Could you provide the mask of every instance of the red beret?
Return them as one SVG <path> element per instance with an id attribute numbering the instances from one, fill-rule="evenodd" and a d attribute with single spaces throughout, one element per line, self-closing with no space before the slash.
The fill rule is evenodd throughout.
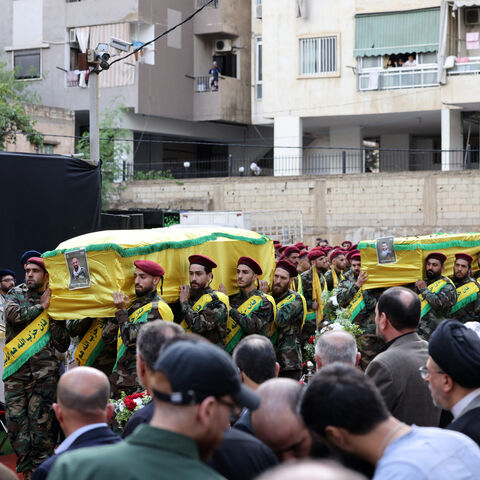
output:
<path id="1" fill-rule="evenodd" d="M 300 250 L 295 246 L 289 246 L 284 250 L 284 254 L 287 256 L 291 255 L 293 253 L 300 253 Z"/>
<path id="2" fill-rule="evenodd" d="M 306 246 L 302 243 L 304 242 L 299 242 L 294 245 L 294 246 L 298 248 L 300 250 L 304 249 Z"/>
<path id="3" fill-rule="evenodd" d="M 217 267 L 217 265 L 214 261 L 207 257 L 203 255 L 192 255 L 188 257 L 190 264 L 197 264 L 205 267 L 209 269 L 213 269 Z"/>
<path id="4" fill-rule="evenodd" d="M 357 250 L 358 246 L 358 244 L 354 244 L 350 246 L 349 249 L 350 250 Z"/>
<path id="5" fill-rule="evenodd" d="M 283 260 L 287 258 L 285 256 L 283 253 L 281 256 L 280 254 L 279 260 Z"/>
<path id="6" fill-rule="evenodd" d="M 287 247 L 286 245 L 279 247 L 279 249 L 278 249 L 280 253 L 283 253 L 284 251 Z"/>
<path id="7" fill-rule="evenodd" d="M 144 272 L 153 276 L 158 276 L 162 277 L 166 274 L 165 273 L 164 269 L 157 263 L 152 261 L 146 260 L 135 260 L 134 265 Z"/>
<path id="8" fill-rule="evenodd" d="M 320 257 L 325 256 L 326 256 L 326 254 L 325 250 L 318 247 L 313 248 L 309 253 L 308 251 L 308 258 L 309 260 L 313 260 Z"/>
<path id="9" fill-rule="evenodd" d="M 473 257 L 468 254 L 464 253 L 456 253 L 455 256 L 456 259 L 461 259 L 466 261 L 470 264 L 472 263 L 473 259 Z"/>
<path id="10" fill-rule="evenodd" d="M 345 253 L 343 249 L 337 248 L 330 252 L 329 257 L 330 260 L 332 260 L 338 256 L 341 255 L 345 255 Z"/>
<path id="11" fill-rule="evenodd" d="M 358 250 L 350 250 L 346 255 L 347 260 L 349 260 L 349 261 L 356 255 L 360 255 L 360 251 Z"/>
<path id="12" fill-rule="evenodd" d="M 354 260 L 358 260 L 361 261 L 361 256 L 360 252 L 354 252 L 350 257 L 350 261 Z"/>
<path id="13" fill-rule="evenodd" d="M 39 257 L 31 257 L 27 260 L 26 264 L 32 263 L 37 265 L 41 267 L 45 272 L 47 271 L 43 259 Z"/>
<path id="14" fill-rule="evenodd" d="M 446 260 L 448 258 L 443 253 L 439 252 L 432 252 L 426 257 L 426 261 L 427 261 L 431 258 L 438 260 L 443 264 Z"/>
<path id="15" fill-rule="evenodd" d="M 260 275 L 264 272 L 263 271 L 260 265 L 253 259 L 252 258 L 243 256 L 244 257 L 240 257 L 237 263 L 237 266 L 241 264 L 247 266 L 252 269 L 255 274 Z"/>
<path id="16" fill-rule="evenodd" d="M 274 244 L 275 251 L 276 250 L 280 250 L 282 246 L 280 243 L 276 243 L 278 244 Z"/>
<path id="17" fill-rule="evenodd" d="M 290 262 L 286 261 L 279 261 L 276 266 L 276 268 L 280 268 L 288 272 L 291 278 L 292 277 L 296 277 L 298 274 L 296 267 Z"/>
<path id="18" fill-rule="evenodd" d="M 299 258 L 302 258 L 308 255 L 308 251 L 306 250 L 302 250 L 299 254 Z"/>
<path id="19" fill-rule="evenodd" d="M 273 244 L 276 245 L 280 245 L 280 241 L 276 240 L 273 240 Z"/>
<path id="20" fill-rule="evenodd" d="M 323 247 L 322 247 L 325 252 L 327 253 L 332 250 L 333 250 L 333 247 L 332 247 L 328 245 Z"/>

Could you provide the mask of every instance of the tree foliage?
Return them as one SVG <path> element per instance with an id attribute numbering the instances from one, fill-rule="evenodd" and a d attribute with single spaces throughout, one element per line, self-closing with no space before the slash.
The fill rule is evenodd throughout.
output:
<path id="1" fill-rule="evenodd" d="M 18 133 L 23 133 L 31 143 L 37 146 L 43 146 L 43 136 L 34 128 L 35 123 L 26 112 L 26 103 L 39 103 L 39 98 L 31 89 L 31 84 L 28 82 L 16 80 L 14 71 L 9 69 L 5 62 L 0 62 L 0 148 L 4 149 L 7 143 L 16 143 L 16 138 Z"/>

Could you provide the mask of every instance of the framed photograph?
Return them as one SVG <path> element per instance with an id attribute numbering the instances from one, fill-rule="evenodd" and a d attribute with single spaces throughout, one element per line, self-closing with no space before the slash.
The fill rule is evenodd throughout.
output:
<path id="1" fill-rule="evenodd" d="M 66 263 L 70 278 L 69 287 L 70 290 L 84 288 L 88 288 L 90 285 L 90 277 L 88 263 L 86 253 L 84 249 L 80 249 L 71 251 L 65 254 Z"/>
<path id="2" fill-rule="evenodd" d="M 386 264 L 396 263 L 397 261 L 396 254 L 394 248 L 394 236 L 386 237 L 376 239 L 376 244 L 377 260 L 379 265 Z"/>

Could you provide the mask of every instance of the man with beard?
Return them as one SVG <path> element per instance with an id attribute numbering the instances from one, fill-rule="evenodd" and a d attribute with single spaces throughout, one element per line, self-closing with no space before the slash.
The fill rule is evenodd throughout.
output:
<path id="1" fill-rule="evenodd" d="M 348 309 L 350 317 L 350 322 L 357 324 L 364 332 L 360 341 L 360 347 L 361 357 L 360 366 L 364 371 L 370 362 L 379 352 L 381 345 L 375 333 L 375 326 L 374 315 L 376 300 L 370 290 L 364 290 L 363 287 L 368 280 L 368 274 L 361 270 L 361 257 L 360 253 L 354 253 L 350 256 L 351 268 L 351 273 L 343 278 L 339 283 L 337 289 L 337 299 L 339 307 Z"/>
<path id="2" fill-rule="evenodd" d="M 300 411 L 307 427 L 313 432 L 345 461 L 345 455 L 359 457 L 376 468 L 372 480 L 392 479 L 425 480 L 425 479 L 448 480 L 460 477 L 465 480 L 477 479 L 480 468 L 480 451 L 477 445 L 469 438 L 459 433 L 432 427 L 410 426 L 398 420 L 389 413 L 377 389 L 368 378 L 352 366 L 340 363 L 336 363 L 321 369 L 310 381 L 301 401 Z"/>
<path id="3" fill-rule="evenodd" d="M 330 269 L 325 273 L 325 279 L 328 291 L 334 290 L 333 289 L 338 286 L 338 282 L 343 278 L 343 272 L 346 266 L 346 260 L 344 251 L 338 248 L 330 253 L 329 257 L 331 265 Z"/>
<path id="4" fill-rule="evenodd" d="M 5 306 L 6 330 L 5 362 L 3 375 L 6 400 L 6 419 L 10 442 L 17 456 L 17 472 L 23 473 L 25 479 L 30 479 L 32 471 L 53 454 L 56 439 L 53 434 L 54 413 L 51 406 L 55 399 L 57 384 L 60 372 L 60 363 L 55 354 L 55 349 L 63 353 L 69 348 L 70 340 L 63 321 L 51 320 L 47 312 L 50 302 L 51 292 L 48 286 L 49 277 L 42 258 L 30 257 L 26 261 L 25 276 L 27 282 L 14 288 L 7 294 Z"/>
<path id="5" fill-rule="evenodd" d="M 308 258 L 308 252 L 307 250 L 303 250 L 299 253 L 297 269 L 299 275 L 307 271 L 312 267 Z"/>
<path id="6" fill-rule="evenodd" d="M 181 325 L 185 330 L 202 335 L 213 343 L 225 349 L 225 342 L 228 314 L 229 304 L 228 297 L 224 294 L 220 292 L 216 292 L 210 288 L 210 284 L 213 278 L 212 269 L 216 268 L 217 264 L 208 257 L 201 255 L 191 255 L 188 259 L 190 263 L 189 274 L 190 285 L 184 285 L 180 286 L 180 295 L 179 299 L 181 304 L 182 320 Z"/>
<path id="7" fill-rule="evenodd" d="M 409 424 L 414 424 L 422 426 L 439 426 L 441 409 L 434 407 L 429 391 L 419 374 L 419 368 L 424 367 L 428 359 L 428 343 L 420 338 L 416 332 L 420 317 L 420 301 L 417 295 L 410 290 L 402 287 L 388 288 L 380 297 L 376 309 L 375 319 L 377 335 L 386 342 L 381 352 L 371 361 L 366 370 L 365 374 L 373 380 L 380 392 L 390 413 L 399 420 Z"/>
<path id="8" fill-rule="evenodd" d="M 66 453 L 59 458 L 50 474 L 49 479 L 103 480 L 107 478 L 127 478 L 131 480 L 141 480 L 160 477 L 165 480 L 219 480 L 223 478 L 204 464 L 222 440 L 224 432 L 228 427 L 230 416 L 242 406 L 254 410 L 259 406 L 259 397 L 241 383 L 235 366 L 229 355 L 209 342 L 185 340 L 168 346 L 156 362 L 151 385 L 155 405 L 151 423 L 140 425 L 125 441 L 115 445 Z"/>
<path id="9" fill-rule="evenodd" d="M 471 321 L 478 321 L 480 316 L 480 287 L 476 281 L 469 275 L 473 258 L 469 255 L 465 253 L 455 253 L 454 275 L 452 279 L 457 291 L 457 303 L 452 307 L 450 317 L 458 320 L 464 323 Z"/>
<path id="10" fill-rule="evenodd" d="M 298 265 L 299 257 L 300 250 L 295 246 L 288 246 L 284 251 L 285 259 L 289 261 L 291 263 L 296 267 Z"/>
<path id="11" fill-rule="evenodd" d="M 72 268 L 73 266 L 72 273 L 72 278 L 75 279 L 85 279 L 87 278 L 87 274 L 84 267 L 81 267 L 79 264 L 78 258 L 74 257 L 73 259 L 72 257 Z"/>
<path id="12" fill-rule="evenodd" d="M 113 292 L 113 298 L 114 304 L 117 309 L 115 317 L 107 319 L 104 323 L 102 330 L 102 339 L 107 345 L 116 342 L 117 346 L 116 362 L 111 377 L 112 392 L 117 396 L 123 391 L 128 395 L 133 393 L 139 389 L 136 371 L 136 342 L 138 333 L 143 323 L 157 319 L 173 321 L 173 314 L 169 306 L 157 293 L 157 288 L 165 273 L 164 269 L 158 264 L 152 261 L 144 260 L 138 260 L 134 262 L 135 268 L 134 278 L 136 298 L 130 306 L 130 298 L 121 291 Z"/>
<path id="13" fill-rule="evenodd" d="M 276 348 L 277 361 L 280 365 L 280 377 L 287 377 L 299 380 L 302 372 L 302 356 L 301 347 L 299 339 L 303 323 L 306 316 L 306 302 L 302 295 L 294 291 L 289 289 L 290 282 L 297 274 L 295 267 L 289 262 L 280 260 L 277 264 L 274 276 L 272 290 L 272 295 L 275 301 L 277 311 L 275 319 L 275 324 L 277 331 L 278 338 Z"/>
<path id="14" fill-rule="evenodd" d="M 229 317 L 227 324 L 226 351 L 231 353 L 242 337 L 253 333 L 257 333 L 270 338 L 272 325 L 275 313 L 275 304 L 274 299 L 257 288 L 257 279 L 263 272 L 261 267 L 255 259 L 248 257 L 240 257 L 237 263 L 237 284 L 240 291 L 236 294 L 230 295 L 229 300 L 230 304 Z M 226 294 L 225 286 L 222 283 L 219 287 L 219 291 Z"/>
<path id="15" fill-rule="evenodd" d="M 457 294 L 455 286 L 449 278 L 442 276 L 444 268 L 444 263 L 447 257 L 442 252 L 433 252 L 428 255 L 426 259 L 426 270 L 427 282 L 421 279 L 416 282 L 415 285 L 421 301 L 421 320 L 418 329 L 419 334 L 427 341 L 439 323 L 450 315 L 451 307 L 455 305 L 457 301 Z"/>
<path id="16" fill-rule="evenodd" d="M 307 316 L 302 330 L 301 345 L 303 346 L 315 332 L 317 326 L 322 320 L 323 307 L 321 297 L 323 291 L 326 287 L 326 283 L 324 275 L 328 268 L 328 262 L 326 254 L 323 249 L 315 246 L 308 254 L 308 258 L 312 265 L 310 269 L 299 276 L 299 282 L 303 286 L 298 291 L 304 296 L 307 306 Z"/>
<path id="17" fill-rule="evenodd" d="M 15 286 L 15 274 L 12 270 L 6 269 L 0 269 L 0 331 L 5 332 L 4 304 L 6 300 L 6 296 L 9 291 Z"/>

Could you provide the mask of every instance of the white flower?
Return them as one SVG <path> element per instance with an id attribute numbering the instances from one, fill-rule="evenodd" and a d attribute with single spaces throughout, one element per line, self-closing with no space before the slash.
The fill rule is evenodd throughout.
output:
<path id="1" fill-rule="evenodd" d="M 125 406 L 124 402 L 120 402 L 118 405 L 118 408 L 120 412 L 123 412 L 124 408 L 125 410 Z"/>
<path id="2" fill-rule="evenodd" d="M 134 404 L 135 402 L 137 406 L 141 406 L 143 403 L 142 398 L 136 398 L 132 401 L 134 401 Z"/>

